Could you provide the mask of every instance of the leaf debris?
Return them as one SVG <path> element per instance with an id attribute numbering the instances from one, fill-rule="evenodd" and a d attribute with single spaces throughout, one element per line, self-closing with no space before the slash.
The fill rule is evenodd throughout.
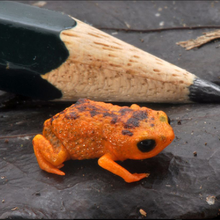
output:
<path id="1" fill-rule="evenodd" d="M 220 30 L 214 30 L 216 31 L 208 32 L 203 33 L 203 35 L 196 38 L 197 39 L 192 39 L 185 41 L 177 42 L 176 44 L 181 46 L 182 47 L 187 49 L 185 50 L 190 50 L 194 48 L 199 47 L 213 40 L 215 40 L 219 38 L 220 38 Z"/>
<path id="2" fill-rule="evenodd" d="M 142 216 L 146 217 L 147 215 L 147 213 L 142 209 L 139 210 L 139 211 Z"/>

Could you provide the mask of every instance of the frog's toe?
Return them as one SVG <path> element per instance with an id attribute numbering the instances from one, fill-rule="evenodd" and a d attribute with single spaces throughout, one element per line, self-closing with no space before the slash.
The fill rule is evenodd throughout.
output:
<path id="1" fill-rule="evenodd" d="M 136 174 L 132 174 L 137 178 L 137 181 L 141 180 L 141 179 L 149 177 L 150 174 L 148 173 L 134 173 Z"/>
<path id="2" fill-rule="evenodd" d="M 65 174 L 65 173 L 56 168 L 52 168 L 48 170 L 47 171 L 47 172 L 59 175 L 64 176 Z"/>
<path id="3" fill-rule="evenodd" d="M 41 169 L 46 171 L 47 172 L 59 175 L 63 175 L 61 176 L 65 175 L 65 173 L 59 170 L 59 169 L 63 167 L 64 165 L 62 164 L 56 167 L 51 164 L 42 157 L 38 157 L 38 162 Z"/>
<path id="4" fill-rule="evenodd" d="M 141 179 L 146 178 L 151 174 L 148 173 L 133 173 L 133 174 L 125 179 L 125 181 L 129 183 L 134 182 L 140 181 Z"/>

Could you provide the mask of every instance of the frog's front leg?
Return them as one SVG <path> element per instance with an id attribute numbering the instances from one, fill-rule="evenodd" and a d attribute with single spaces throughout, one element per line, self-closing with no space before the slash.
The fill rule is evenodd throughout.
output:
<path id="1" fill-rule="evenodd" d="M 62 145 L 57 148 L 52 145 L 51 144 L 45 137 L 39 134 L 35 136 L 33 140 L 34 151 L 39 165 L 41 169 L 47 171 L 47 172 L 56 174 L 61 175 L 65 175 L 65 173 L 59 170 L 60 168 L 64 166 L 63 163 L 63 162 L 69 158 L 68 153 L 64 147 Z"/>
<path id="2" fill-rule="evenodd" d="M 109 154 L 105 154 L 105 155 L 100 158 L 99 157 L 98 163 L 101 167 L 121 177 L 127 182 L 129 183 L 138 181 L 144 178 L 149 176 L 149 174 L 147 173 L 142 173 L 138 174 L 136 173 L 132 174 L 124 168 L 120 166 L 120 165 L 113 161 L 116 159 L 111 155 Z"/>

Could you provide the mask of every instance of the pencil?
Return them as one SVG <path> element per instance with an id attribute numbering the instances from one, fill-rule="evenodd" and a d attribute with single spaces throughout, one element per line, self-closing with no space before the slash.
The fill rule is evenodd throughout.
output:
<path id="1" fill-rule="evenodd" d="M 0 89 L 6 91 L 15 93 L 31 97 L 35 99 L 59 101 L 75 101 L 79 98 L 87 98 L 98 101 L 117 102 L 158 102 L 163 103 L 220 102 L 220 87 L 212 83 L 202 79 L 190 72 L 131 45 L 93 27 L 77 19 L 62 13 L 15 2 L 1 1 L 0 7 Z"/>

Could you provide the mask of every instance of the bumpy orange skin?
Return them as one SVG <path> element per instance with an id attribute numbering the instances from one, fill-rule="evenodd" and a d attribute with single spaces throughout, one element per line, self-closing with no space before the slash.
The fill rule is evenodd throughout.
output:
<path id="1" fill-rule="evenodd" d="M 102 102 L 97 102 L 86 99 L 79 99 L 78 102 L 44 122 L 43 135 L 36 135 L 33 140 L 34 151 L 38 161 L 40 168 L 48 172 L 60 175 L 65 175 L 60 169 L 63 165 L 64 161 L 72 159 L 84 160 L 83 159 L 99 158 L 98 164 L 102 167 L 117 175 L 121 176 L 126 182 L 136 182 L 150 175 L 146 173 L 140 174 L 132 174 L 114 161 L 118 160 L 122 161 L 126 159 L 145 159 L 155 156 L 171 143 L 174 138 L 174 133 L 172 127 L 168 124 L 168 119 L 165 113 L 161 111 L 155 111 L 145 107 L 140 107 L 134 103 L 131 107 L 122 107 Z M 156 147 L 149 152 L 143 152 L 138 149 L 137 144 L 145 139 L 154 139 L 156 143 Z"/>

